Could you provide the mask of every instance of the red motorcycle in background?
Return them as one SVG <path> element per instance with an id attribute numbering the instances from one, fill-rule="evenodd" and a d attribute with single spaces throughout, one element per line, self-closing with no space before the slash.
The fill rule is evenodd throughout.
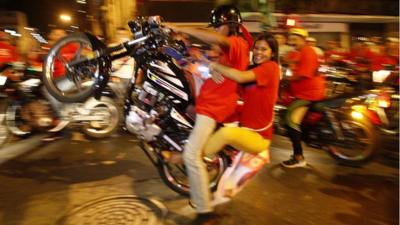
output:
<path id="1" fill-rule="evenodd" d="M 359 166 L 364 164 L 369 161 L 376 152 L 377 148 L 377 136 L 374 127 L 368 117 L 363 114 L 356 100 L 360 97 L 359 93 L 354 92 L 340 95 L 312 103 L 305 116 L 301 125 L 302 131 L 302 140 L 309 146 L 326 150 L 338 163 L 351 166 Z M 274 128 L 276 134 L 287 136 L 287 132 L 284 120 L 287 107 L 294 99 L 287 91 L 287 82 L 285 82 L 285 76 L 291 76 L 290 70 L 286 69 L 283 74 L 283 81 L 280 88 L 280 99 L 278 103 L 275 107 L 275 115 Z"/>

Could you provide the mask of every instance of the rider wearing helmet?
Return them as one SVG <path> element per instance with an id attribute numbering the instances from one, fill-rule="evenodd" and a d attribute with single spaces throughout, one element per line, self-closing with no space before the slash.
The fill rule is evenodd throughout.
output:
<path id="1" fill-rule="evenodd" d="M 304 159 L 301 143 L 301 131 L 300 126 L 309 104 L 313 101 L 317 101 L 324 98 L 325 86 L 325 80 L 323 76 L 318 73 L 319 62 L 317 54 L 311 47 L 306 44 L 306 38 L 308 37 L 308 33 L 305 29 L 299 28 L 292 28 L 289 32 L 289 44 L 293 46 L 297 51 L 297 55 L 292 60 L 290 65 L 293 70 L 293 76 L 289 77 L 290 87 L 290 93 L 297 99 L 289 105 L 287 109 L 287 113 L 285 118 L 288 129 L 290 139 L 293 147 L 294 153 L 289 160 L 282 162 L 282 166 L 290 168 L 306 166 L 306 162 Z"/>
<path id="2" fill-rule="evenodd" d="M 216 28 L 226 24 L 229 28 L 229 32 L 228 36 L 237 35 L 241 32 L 242 32 L 246 39 L 249 43 L 251 46 L 252 42 L 251 37 L 247 30 L 242 28 L 242 18 L 240 13 L 238 9 L 235 7 L 231 5 L 223 5 L 213 10 L 212 10 L 208 27 L 212 27 Z"/>
<path id="3" fill-rule="evenodd" d="M 183 152 L 183 159 L 188 173 L 189 179 L 191 199 L 196 206 L 196 210 L 198 214 L 196 221 L 201 224 L 210 220 L 215 220 L 215 216 L 213 213 L 213 208 L 210 201 L 209 182 L 206 168 L 202 159 L 204 146 L 211 134 L 214 130 L 217 122 L 220 123 L 228 119 L 235 111 L 237 104 L 238 96 L 237 92 L 238 84 L 230 79 L 226 79 L 221 83 L 216 83 L 210 78 L 204 81 L 196 100 L 196 116 L 195 125 Z M 209 27 L 213 27 L 213 30 L 198 29 L 190 27 L 176 27 L 169 25 L 165 25 L 173 30 L 191 35 L 207 43 L 218 47 L 219 51 L 219 63 L 242 71 L 247 68 L 249 61 L 249 48 L 252 44 L 251 37 L 241 24 L 242 20 L 239 10 L 232 5 L 221 5 L 211 12 Z"/>

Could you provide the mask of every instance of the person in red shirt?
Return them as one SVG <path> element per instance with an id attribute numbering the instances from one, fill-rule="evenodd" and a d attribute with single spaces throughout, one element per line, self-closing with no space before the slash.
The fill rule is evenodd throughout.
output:
<path id="1" fill-rule="evenodd" d="M 7 33 L 0 31 L 0 65 L 4 64 L 5 63 L 11 63 L 16 61 L 19 59 L 19 55 L 16 48 L 11 44 L 10 43 L 9 38 Z"/>
<path id="2" fill-rule="evenodd" d="M 222 196 L 214 195 L 214 200 L 218 201 L 218 197 L 231 197 L 235 194 L 242 188 L 244 183 L 258 171 L 265 163 L 269 161 L 269 147 L 272 137 L 272 127 L 274 115 L 274 106 L 277 100 L 280 76 L 278 43 L 270 33 L 263 33 L 255 40 L 253 48 L 253 65 L 246 71 L 242 71 L 217 63 L 212 62 L 209 65 L 214 81 L 218 83 L 222 82 L 226 79 L 230 79 L 242 85 L 241 90 L 241 95 L 243 104 L 238 113 L 239 123 L 240 126 L 236 127 L 227 126 L 219 129 L 208 140 L 203 153 L 211 158 L 226 145 L 230 145 L 236 149 L 244 152 L 239 159 L 234 160 L 239 163 L 232 167 L 231 171 L 226 171 L 223 176 L 223 180 L 234 180 L 235 187 L 220 187 L 230 190 L 231 194 Z M 250 169 L 245 164 L 245 158 L 254 160 Z M 221 192 L 227 192 L 225 189 Z M 220 190 L 219 184 L 218 190 Z"/>
<path id="3" fill-rule="evenodd" d="M 394 38 L 387 38 L 383 49 L 381 53 L 372 58 L 371 66 L 371 70 L 374 71 L 383 70 L 388 68 L 385 67 L 389 67 L 394 70 L 398 65 L 399 63 L 399 50 L 398 39 Z"/>
<path id="4" fill-rule="evenodd" d="M 237 83 L 232 80 L 227 78 L 221 83 L 217 83 L 209 78 L 203 83 L 196 101 L 196 116 L 195 125 L 190 135 L 183 154 L 183 158 L 187 171 L 189 179 L 191 200 L 196 206 L 196 210 L 198 214 L 196 221 L 201 224 L 217 218 L 213 212 L 213 208 L 210 202 L 209 184 L 207 171 L 203 159 L 202 151 L 206 142 L 218 123 L 222 122 L 235 112 L 238 98 L 237 89 Z M 173 30 L 191 35 L 207 43 L 211 44 L 218 45 L 221 51 L 219 62 L 224 65 L 233 67 L 239 70 L 245 70 L 249 62 L 249 42 L 251 42 L 251 37 L 241 25 L 242 20 L 239 10 L 232 5 L 221 5 L 211 12 L 210 25 L 215 31 L 185 27 L 175 27 L 171 25 L 165 25 Z"/>
<path id="5" fill-rule="evenodd" d="M 346 56 L 347 58 L 349 53 L 344 49 L 340 47 L 339 42 L 335 40 L 331 40 L 327 42 L 327 51 L 326 49 L 324 56 L 325 58 L 325 62 L 328 64 L 334 64 L 334 63 L 346 58 Z"/>
<path id="6" fill-rule="evenodd" d="M 60 78 L 64 78 L 66 75 L 66 71 L 64 63 L 59 60 L 59 58 L 62 58 L 67 61 L 71 60 L 75 55 L 78 49 L 79 49 L 79 45 L 76 43 L 69 43 L 62 47 L 58 54 L 57 58 L 54 62 L 54 67 L 53 76 L 58 79 Z M 45 45 L 46 54 L 50 49 L 51 47 L 59 40 L 67 35 L 66 31 L 62 29 L 57 28 L 53 29 L 52 29 L 48 36 L 48 42 L 46 46 Z"/>
<path id="7" fill-rule="evenodd" d="M 300 125 L 305 114 L 308 108 L 307 106 L 313 101 L 317 101 L 323 99 L 325 96 L 325 80 L 324 76 L 318 73 L 319 62 L 318 57 L 314 50 L 306 44 L 306 39 L 308 35 L 307 31 L 301 28 L 292 28 L 289 32 L 289 43 L 295 47 L 298 52 L 298 56 L 292 67 L 293 69 L 293 75 L 289 78 L 291 94 L 297 99 L 287 107 L 286 122 L 290 139 L 293 147 L 294 153 L 289 160 L 282 162 L 282 166 L 290 168 L 307 166 L 304 158 L 301 143 L 301 132 Z"/>
<path id="8" fill-rule="evenodd" d="M 358 71 L 367 71 L 372 60 L 376 55 L 375 53 L 371 51 L 367 44 L 367 40 L 361 37 L 357 39 L 356 39 L 348 55 L 348 59 L 355 63 L 356 67 Z"/>

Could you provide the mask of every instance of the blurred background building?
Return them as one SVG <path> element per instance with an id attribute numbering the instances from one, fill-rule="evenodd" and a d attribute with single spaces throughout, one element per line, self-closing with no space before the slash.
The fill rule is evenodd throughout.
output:
<path id="1" fill-rule="evenodd" d="M 44 39 L 50 30 L 57 27 L 62 28 L 70 32 L 77 31 L 89 31 L 108 40 L 112 40 L 117 29 L 123 27 L 127 28 L 127 22 L 139 15 L 161 15 L 166 21 L 190 24 L 194 26 L 203 26 L 207 23 L 210 11 L 218 4 L 231 3 L 236 4 L 244 14 L 246 24 L 253 33 L 268 29 L 279 32 L 283 32 L 292 26 L 302 26 L 308 29 L 312 35 L 322 43 L 333 39 L 339 41 L 343 47 L 349 48 L 352 37 L 363 36 L 399 36 L 399 0 L 359 0 L 355 1 L 343 0 L 331 0 L 327 1 L 315 0 L 186 0 L 55 0 L 0 0 L 0 28 L 15 31 L 17 42 L 24 39 L 29 33 L 37 33 Z M 35 32 L 24 29 L 24 27 L 33 28 Z M 19 45 L 23 52 L 27 46 Z M 28 38 L 36 38 L 37 35 L 32 36 Z"/>

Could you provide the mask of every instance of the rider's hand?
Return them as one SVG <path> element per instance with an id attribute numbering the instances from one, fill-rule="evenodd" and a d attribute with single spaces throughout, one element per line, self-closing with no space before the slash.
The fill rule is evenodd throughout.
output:
<path id="1" fill-rule="evenodd" d="M 212 69 L 212 64 L 209 64 L 209 66 L 211 77 L 214 82 L 218 84 L 220 84 L 224 82 L 224 78 L 222 74 Z"/>

